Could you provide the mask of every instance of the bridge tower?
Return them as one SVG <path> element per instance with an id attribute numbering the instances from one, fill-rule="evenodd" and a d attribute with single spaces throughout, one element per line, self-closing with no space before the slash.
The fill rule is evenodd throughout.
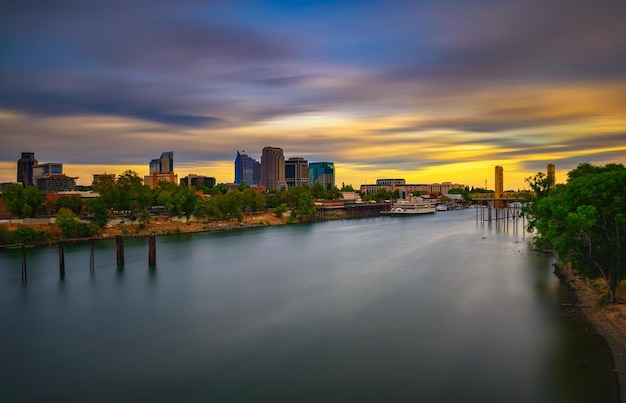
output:
<path id="1" fill-rule="evenodd" d="M 501 199 L 504 191 L 503 180 L 503 167 L 501 166 L 496 166 L 495 169 L 495 199 Z"/>
<path id="2" fill-rule="evenodd" d="M 554 188 L 555 184 L 555 165 L 551 163 L 547 165 L 547 176 L 550 181 L 550 188 Z"/>

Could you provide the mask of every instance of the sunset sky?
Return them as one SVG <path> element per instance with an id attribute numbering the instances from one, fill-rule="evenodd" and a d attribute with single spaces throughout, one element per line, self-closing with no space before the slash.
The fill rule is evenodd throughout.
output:
<path id="1" fill-rule="evenodd" d="M 81 0 L 45 1 L 23 0 L 4 2 L 0 16 L 0 182 L 16 181 L 16 163 L 23 151 L 33 151 L 38 162 L 63 162 L 66 175 L 79 177 L 78 184 L 90 185 L 93 173 L 120 173 L 131 168 L 142 176 L 148 173 L 148 162 L 165 151 L 174 151 L 175 170 L 180 178 L 189 173 L 213 176 L 220 182 L 233 182 L 236 151 L 241 149 L 258 160 L 263 146 L 282 147 L 286 158 L 300 156 L 310 161 L 334 161 L 337 185 L 372 183 L 378 178 L 405 178 L 409 183 L 456 182 L 478 187 L 493 187 L 494 165 L 504 166 L 505 189 L 525 188 L 524 179 L 556 163 L 558 183 L 565 181 L 567 171 L 582 163 L 626 163 L 626 0 L 461 0 L 307 1 Z"/>

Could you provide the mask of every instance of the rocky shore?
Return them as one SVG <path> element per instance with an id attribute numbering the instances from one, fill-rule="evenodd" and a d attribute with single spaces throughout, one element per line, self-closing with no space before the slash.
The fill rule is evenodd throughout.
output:
<path id="1" fill-rule="evenodd" d="M 572 307 L 580 312 L 593 326 L 598 333 L 607 341 L 612 353 L 614 364 L 614 369 L 617 375 L 620 387 L 621 401 L 626 403 L 626 304 L 621 303 L 611 304 L 605 302 L 597 284 L 586 279 L 570 268 L 555 265 L 555 273 L 570 294 L 572 301 Z M 618 291 L 618 299 L 624 302 L 626 294 L 626 283 L 622 282 Z"/>

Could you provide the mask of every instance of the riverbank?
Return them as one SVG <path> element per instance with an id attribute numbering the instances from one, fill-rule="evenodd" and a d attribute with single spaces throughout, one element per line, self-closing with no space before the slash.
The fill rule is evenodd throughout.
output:
<path id="1" fill-rule="evenodd" d="M 206 232 L 231 230 L 269 226 L 282 225 L 288 223 L 288 218 L 284 216 L 279 218 L 270 212 L 245 214 L 241 222 L 235 219 L 203 222 L 197 221 L 186 222 L 182 219 L 171 219 L 167 217 L 152 218 L 150 222 L 142 225 L 137 222 L 121 221 L 108 225 L 102 229 L 95 239 L 109 239 L 120 235 L 132 237 L 146 237 L 154 233 L 158 235 L 167 235 Z M 33 245 L 45 245 L 62 239 L 61 231 L 56 224 L 48 223 L 1 223 L 0 228 L 10 231 L 14 231 L 21 227 L 30 227 L 38 233 L 45 234 L 46 241 L 28 242 Z M 65 242 L 79 242 L 89 240 L 84 238 L 77 239 L 64 239 Z"/>
<path id="2" fill-rule="evenodd" d="M 562 283 L 570 292 L 574 302 L 573 307 L 579 310 L 582 315 L 591 323 L 597 332 L 607 341 L 613 357 L 615 371 L 619 380 L 621 401 L 626 403 L 626 304 L 621 303 L 615 304 L 603 303 L 603 297 L 598 287 L 568 267 L 563 267 L 556 265 L 555 273 Z M 622 282 L 618 290 L 618 298 L 623 301 L 626 296 L 626 283 Z"/>

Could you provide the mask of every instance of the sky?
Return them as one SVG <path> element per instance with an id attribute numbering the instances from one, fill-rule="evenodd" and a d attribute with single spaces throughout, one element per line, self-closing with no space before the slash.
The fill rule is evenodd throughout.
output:
<path id="1" fill-rule="evenodd" d="M 38 162 L 63 162 L 66 175 L 78 177 L 77 184 L 90 185 L 94 173 L 121 173 L 130 168 L 141 176 L 149 174 L 149 161 L 165 151 L 174 151 L 174 167 L 179 179 L 190 173 L 215 177 L 219 183 L 233 182 L 237 149 L 259 160 L 263 146 L 282 147 L 285 157 L 303 157 L 310 162 L 334 161 L 337 185 L 373 183 L 379 178 L 404 178 L 409 183 L 451 182 L 493 189 L 495 165 L 504 166 L 504 189 L 527 189 L 525 179 L 545 170 L 548 163 L 556 164 L 558 182 L 566 182 L 567 172 L 581 163 L 626 163 L 626 0 L 441 0 L 329 1 L 61 0 L 57 1 L 9 0 L 0 15 L 0 182 L 16 181 L 16 164 L 23 151 L 34 152 Z"/>

